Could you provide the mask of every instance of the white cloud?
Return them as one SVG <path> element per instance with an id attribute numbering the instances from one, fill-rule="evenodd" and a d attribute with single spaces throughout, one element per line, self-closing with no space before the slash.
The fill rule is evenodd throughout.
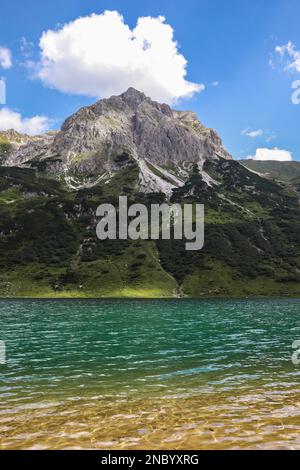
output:
<path id="1" fill-rule="evenodd" d="M 212 83 L 213 88 L 214 87 L 218 87 L 219 85 L 219 81 L 215 81 L 213 82 Z"/>
<path id="2" fill-rule="evenodd" d="M 270 130 L 256 129 L 252 130 L 249 128 L 245 128 L 241 133 L 242 136 L 245 136 L 254 139 L 259 137 L 264 138 L 265 142 L 269 143 L 276 138 L 276 134 L 274 130 Z"/>
<path id="3" fill-rule="evenodd" d="M 171 103 L 182 97 L 189 97 L 205 88 L 203 84 L 192 83 L 186 80 L 186 73 L 187 61 L 178 49 L 178 45 L 174 38 L 174 32 L 171 26 L 165 23 L 165 17 L 142 17 L 138 19 L 137 24 L 132 30 L 124 22 L 124 18 L 116 11 L 107 11 L 103 13 L 79 18 L 57 30 L 49 30 L 43 34 L 40 40 L 41 56 L 40 62 L 36 66 L 35 74 L 47 85 L 62 91 L 77 94 L 83 94 L 99 98 L 121 93 L 131 86 L 144 92 L 154 99 Z"/>
<path id="4" fill-rule="evenodd" d="M 0 46 L 0 67 L 4 68 L 5 69 L 10 69 L 12 66 L 12 56 L 11 52 L 8 48 Z"/>
<path id="5" fill-rule="evenodd" d="M 295 45 L 290 41 L 285 45 L 281 46 L 277 46 L 274 51 L 281 56 L 283 58 L 287 56 L 288 56 L 288 61 L 286 65 L 285 70 L 290 70 L 300 72 L 300 51 L 297 50 Z"/>
<path id="6" fill-rule="evenodd" d="M 12 110 L 8 108 L 2 108 L 0 111 L 0 131 L 4 131 L 8 130 L 13 129 L 19 132 L 31 135 L 35 135 L 43 133 L 49 130 L 51 124 L 49 119 L 45 116 L 35 116 L 31 118 L 23 118 L 21 114 Z"/>
<path id="7" fill-rule="evenodd" d="M 259 129 L 251 131 L 250 129 L 244 129 L 241 133 L 242 136 L 246 136 L 252 138 L 256 138 L 262 136 L 263 136 L 264 132 L 262 129 Z"/>
<path id="8" fill-rule="evenodd" d="M 293 157 L 292 152 L 285 150 L 281 150 L 277 148 L 270 149 L 266 148 L 258 148 L 255 155 L 247 157 L 249 159 L 265 161 L 292 161 Z"/>

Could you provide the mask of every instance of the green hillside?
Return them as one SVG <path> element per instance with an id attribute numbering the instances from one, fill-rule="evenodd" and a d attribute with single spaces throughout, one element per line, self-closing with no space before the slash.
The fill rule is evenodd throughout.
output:
<path id="1" fill-rule="evenodd" d="M 274 183 L 250 172 L 237 162 L 220 159 L 215 162 L 206 161 L 204 169 L 218 184 L 217 188 L 208 186 L 195 166 L 191 171 L 190 176 L 184 187 L 173 190 L 171 202 L 205 203 L 205 245 L 203 251 L 191 252 L 185 251 L 185 241 L 99 241 L 96 236 L 96 209 L 99 204 L 110 202 L 118 206 L 118 195 L 127 195 L 131 202 L 141 202 L 147 204 L 164 202 L 167 197 L 162 193 L 147 194 L 138 192 L 138 169 L 136 163 L 130 161 L 118 171 L 108 184 L 101 184 L 89 189 L 69 190 L 63 182 L 50 178 L 45 172 L 26 168 L 0 167 L 0 207 L 1 227 L 0 250 L 0 297 L 130 297 L 215 296 L 300 296 L 300 213 L 297 195 Z"/>
<path id="2" fill-rule="evenodd" d="M 279 182 L 286 183 L 292 187 L 297 190 L 299 189 L 300 173 L 300 162 L 296 161 L 289 162 L 271 161 L 245 160 L 240 160 L 240 163 L 247 168 L 258 173 L 267 178 L 279 181 Z"/>

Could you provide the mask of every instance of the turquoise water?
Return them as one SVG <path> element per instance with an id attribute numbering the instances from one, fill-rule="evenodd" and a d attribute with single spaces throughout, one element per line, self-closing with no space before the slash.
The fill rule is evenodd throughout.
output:
<path id="1" fill-rule="evenodd" d="M 7 364 L 0 366 L 0 447 L 7 448 L 121 447 L 125 448 L 149 446 L 163 448 L 170 442 L 194 448 L 196 432 L 204 438 L 195 442 L 214 448 L 216 438 L 220 448 L 239 446 L 241 436 L 248 435 L 245 444 L 252 446 L 248 436 L 253 436 L 253 445 L 268 443 L 284 447 L 279 425 L 269 422 L 272 414 L 284 411 L 280 419 L 284 426 L 289 446 L 300 446 L 299 431 L 299 401 L 300 367 L 292 364 L 292 343 L 300 337 L 300 300 L 273 300 L 232 301 L 220 300 L 149 300 L 142 301 L 116 300 L 100 301 L 86 300 L 50 301 L 44 300 L 0 301 L 0 339 L 6 343 Z M 226 440 L 226 430 L 231 428 L 225 415 L 232 412 L 233 406 L 237 414 L 234 434 L 231 441 Z M 214 430 L 214 438 L 210 440 L 201 427 L 203 420 L 211 425 L 217 421 L 224 434 Z M 263 427 L 273 427 L 261 441 L 260 419 Z M 174 442 L 171 438 L 178 426 L 184 429 Z M 152 422 L 151 431 L 139 432 L 148 428 L 143 420 L 143 416 Z M 99 415 L 106 429 L 96 432 L 96 422 L 99 429 Z M 157 414 L 165 407 L 162 419 L 156 421 Z M 252 415 L 256 425 L 249 428 Z M 116 430 L 123 429 L 121 437 Z"/>

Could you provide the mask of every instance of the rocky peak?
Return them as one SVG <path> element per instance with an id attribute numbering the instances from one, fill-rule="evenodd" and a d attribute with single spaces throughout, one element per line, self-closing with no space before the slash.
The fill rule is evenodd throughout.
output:
<path id="1" fill-rule="evenodd" d="M 4 139 L 11 143 L 12 144 L 22 144 L 28 142 L 28 141 L 33 139 L 33 137 L 31 137 L 25 134 L 22 134 L 12 129 L 9 130 L 0 132 L 0 138 Z"/>
<path id="2" fill-rule="evenodd" d="M 196 114 L 190 111 L 182 111 L 172 110 L 170 106 L 153 101 L 143 93 L 130 87 L 124 94 L 100 100 L 91 106 L 83 108 L 66 120 L 59 133 L 36 138 L 20 146 L 11 153 L 7 163 L 11 166 L 29 164 L 31 160 L 45 160 L 53 157 L 60 160 L 63 173 L 80 173 L 92 175 L 96 178 L 106 173 L 111 174 L 117 171 L 116 160 L 125 152 L 131 161 L 135 161 L 140 167 L 142 186 L 154 191 L 165 190 L 170 192 L 174 181 L 178 184 L 189 175 L 186 169 L 192 164 L 198 164 L 200 171 L 205 160 L 214 160 L 219 158 L 232 159 L 231 155 L 224 149 L 221 139 L 214 130 L 206 128 L 199 120 Z M 156 174 L 165 175 L 167 180 L 172 182 L 167 189 L 161 182 L 162 178 Z M 154 185 L 149 184 L 149 178 L 156 180 Z M 172 172 L 170 177 L 170 167 Z"/>
<path id="3" fill-rule="evenodd" d="M 133 108 L 137 108 L 143 101 L 147 100 L 147 98 L 145 94 L 139 91 L 132 87 L 129 87 L 127 91 L 120 95 L 120 98 L 129 106 Z"/>

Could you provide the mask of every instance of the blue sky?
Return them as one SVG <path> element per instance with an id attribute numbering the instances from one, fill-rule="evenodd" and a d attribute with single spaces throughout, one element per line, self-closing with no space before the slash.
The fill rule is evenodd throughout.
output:
<path id="1" fill-rule="evenodd" d="M 176 108 L 194 110 L 205 125 L 215 128 L 221 136 L 225 145 L 235 158 L 244 158 L 250 155 L 268 155 L 264 149 L 278 149 L 292 152 L 294 160 L 300 160 L 300 135 L 299 128 L 300 106 L 292 103 L 292 83 L 300 78 L 300 0 L 184 0 L 105 1 L 95 0 L 54 0 L 47 2 L 35 0 L 11 0 L 1 5 L 0 28 L 0 65 L 1 61 L 1 48 L 11 52 L 11 64 L 2 62 L 0 74 L 7 82 L 7 104 L 0 107 L 0 125 L 14 113 L 11 119 L 19 119 L 18 124 L 30 130 L 38 123 L 42 127 L 58 128 L 64 119 L 81 107 L 96 101 L 96 92 L 89 90 L 93 81 L 93 90 L 99 82 L 99 96 L 107 96 L 108 90 L 121 87 L 126 88 L 131 79 L 130 68 L 126 63 L 123 69 L 117 68 L 118 84 L 114 82 L 102 63 L 97 63 L 97 76 L 88 69 L 85 77 L 85 65 L 78 72 L 78 63 L 74 63 L 74 51 L 70 49 L 73 62 L 69 70 L 70 60 L 63 46 L 57 55 L 66 54 L 57 65 L 50 65 L 52 75 L 57 73 L 58 77 L 46 77 L 50 67 L 41 66 L 39 42 L 43 32 L 49 30 L 62 32 L 65 24 L 94 13 L 101 14 L 106 10 L 117 11 L 124 17 L 124 23 L 133 31 L 139 18 L 165 16 L 165 23 L 174 29 L 174 39 L 179 43 L 176 52 L 187 60 L 186 77 L 181 77 L 178 64 L 178 84 L 175 83 L 177 61 L 173 63 L 175 72 L 168 78 L 166 70 L 162 71 L 162 82 L 153 97 L 164 95 L 162 90 L 166 90 L 166 100 L 173 95 Z M 112 37 L 108 31 L 108 40 L 96 43 L 94 52 L 96 61 L 113 46 L 118 47 L 118 38 L 112 45 Z M 153 76 L 157 77 L 163 59 L 153 65 Z M 198 83 L 199 91 L 188 97 L 188 89 Z M 50 35 L 45 42 L 44 54 L 52 48 Z M 156 89 L 152 83 L 145 82 L 146 94 Z M 45 116 L 44 121 L 25 121 L 35 116 Z M 158 23 L 153 24 L 163 36 L 164 31 Z M 205 84 L 205 91 L 200 91 L 200 84 Z M 64 44 L 59 37 L 56 44 Z M 143 35 L 148 24 L 143 24 Z M 84 60 L 84 50 L 82 56 L 78 60 Z M 131 83 L 136 84 L 136 76 Z M 140 77 L 140 84 L 145 79 Z"/>

